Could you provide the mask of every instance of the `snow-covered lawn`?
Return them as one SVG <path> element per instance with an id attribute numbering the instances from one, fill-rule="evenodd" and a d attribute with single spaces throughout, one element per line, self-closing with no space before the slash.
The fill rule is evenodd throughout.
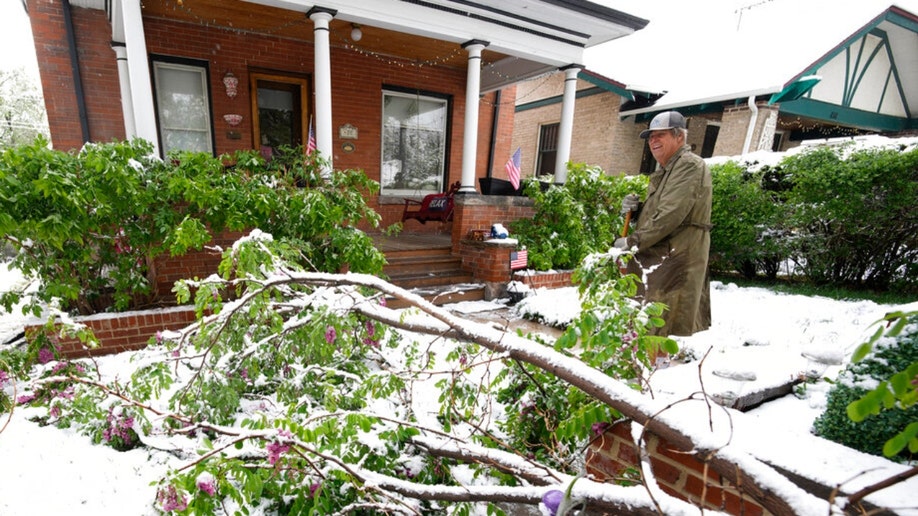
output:
<path id="1" fill-rule="evenodd" d="M 828 378 L 834 377 L 841 366 L 822 367 L 802 355 L 846 358 L 869 333 L 871 324 L 893 309 L 917 310 L 918 302 L 902 306 L 882 305 L 867 301 L 838 301 L 826 298 L 784 295 L 759 288 L 742 288 L 732 284 L 712 284 L 713 328 L 679 341 L 680 347 L 697 360 L 660 370 L 653 376 L 652 385 L 656 395 L 682 397 L 703 387 L 710 395 L 730 391 L 743 393 L 781 383 L 812 370 Z M 29 421 L 30 409 L 17 408 L 11 415 L 4 415 L 0 424 L 0 516 L 66 513 L 70 515 L 156 514 L 152 506 L 156 488 L 150 484 L 181 461 L 165 451 L 146 449 L 118 452 L 103 446 L 93 446 L 87 437 L 65 430 L 39 426 Z M 810 436 L 811 421 L 823 410 L 828 382 L 810 384 L 802 397 L 789 395 L 736 418 L 735 439 L 750 443 L 749 448 L 768 447 L 761 452 L 777 465 L 791 470 L 816 467 L 825 469 L 824 481 L 830 484 L 845 482 L 870 469 L 887 476 L 892 462 L 857 453 L 840 455 L 838 446 Z M 521 304 L 553 321 L 564 321 L 577 312 L 569 309 L 579 305 L 575 288 L 537 290 Z M 521 324 L 515 310 L 499 302 L 466 302 L 449 307 L 456 313 L 495 324 Z M 895 507 L 912 507 L 901 514 L 918 514 L 918 478 L 884 492 L 873 502 Z M 0 343 L 21 331 L 24 318 L 18 314 L 0 315 Z M 99 367 L 114 376 L 128 367 L 129 353 L 102 358 Z M 0 284 L 7 285 L 20 279 L 0 264 Z M 754 375 L 755 380 L 742 382 L 729 378 Z M 705 355 L 704 374 L 698 375 L 698 364 Z M 7 393 L 13 395 L 11 384 L 6 386 Z"/>

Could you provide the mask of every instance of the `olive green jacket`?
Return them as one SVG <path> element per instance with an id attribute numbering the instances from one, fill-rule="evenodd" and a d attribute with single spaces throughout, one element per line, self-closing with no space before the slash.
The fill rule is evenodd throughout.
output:
<path id="1" fill-rule="evenodd" d="M 663 302 L 669 309 L 662 315 L 667 324 L 653 333 L 660 335 L 675 335 L 686 336 L 708 328 L 711 324 L 708 264 L 710 241 L 712 194 L 711 174 L 704 161 L 685 145 L 674 154 L 667 165 L 651 175 L 647 196 L 635 216 L 634 230 L 628 237 L 628 246 L 638 248 L 633 261 L 629 263 L 629 271 L 642 277 L 646 291 L 640 293 L 649 302 Z"/>

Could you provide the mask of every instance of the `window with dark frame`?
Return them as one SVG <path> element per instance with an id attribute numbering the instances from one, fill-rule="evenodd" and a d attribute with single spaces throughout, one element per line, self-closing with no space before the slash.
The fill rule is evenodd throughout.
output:
<path id="1" fill-rule="evenodd" d="M 557 154 L 558 134 L 560 123 L 542 124 L 539 131 L 539 138 L 536 169 L 536 174 L 539 176 L 555 174 L 555 165 Z"/>

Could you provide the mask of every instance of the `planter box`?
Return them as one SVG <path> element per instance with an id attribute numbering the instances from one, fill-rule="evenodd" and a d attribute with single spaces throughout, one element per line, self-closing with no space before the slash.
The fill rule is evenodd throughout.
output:
<path id="1" fill-rule="evenodd" d="M 482 195 L 492 195 L 515 196 L 522 195 L 522 186 L 518 189 L 514 189 L 512 185 L 509 181 L 495 178 L 479 178 L 478 180 Z"/>

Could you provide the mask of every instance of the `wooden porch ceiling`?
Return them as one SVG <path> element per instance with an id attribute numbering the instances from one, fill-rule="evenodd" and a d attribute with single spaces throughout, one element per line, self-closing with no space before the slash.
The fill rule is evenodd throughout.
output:
<path id="1" fill-rule="evenodd" d="M 172 20 L 233 31 L 261 34 L 313 43 L 313 24 L 304 13 L 237 0 L 142 0 L 143 16 Z M 403 33 L 361 24 L 362 37 L 359 43 L 351 40 L 352 23 L 335 17 L 330 24 L 330 42 L 333 47 L 345 48 L 390 59 L 402 59 L 422 65 L 438 65 L 464 70 L 467 65 L 467 52 L 455 43 Z M 482 61 L 485 65 L 503 60 L 507 55 L 485 49 L 482 54 Z"/>

